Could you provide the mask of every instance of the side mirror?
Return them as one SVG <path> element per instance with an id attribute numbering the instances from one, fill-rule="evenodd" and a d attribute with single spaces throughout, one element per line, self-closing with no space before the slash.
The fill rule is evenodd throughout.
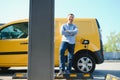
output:
<path id="1" fill-rule="evenodd" d="M 0 39 L 2 39 L 2 36 L 0 31 Z"/>

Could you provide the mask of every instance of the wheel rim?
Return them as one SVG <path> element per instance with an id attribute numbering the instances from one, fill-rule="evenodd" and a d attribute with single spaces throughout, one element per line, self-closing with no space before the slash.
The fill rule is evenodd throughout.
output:
<path id="1" fill-rule="evenodd" d="M 83 57 L 79 59 L 77 65 L 78 69 L 82 72 L 88 72 L 92 69 L 93 65 L 93 63 L 91 59 L 87 57 Z"/>

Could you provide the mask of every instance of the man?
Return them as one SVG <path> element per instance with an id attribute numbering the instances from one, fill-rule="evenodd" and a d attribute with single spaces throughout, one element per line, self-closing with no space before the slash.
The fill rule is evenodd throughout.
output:
<path id="1" fill-rule="evenodd" d="M 65 74 L 63 73 L 67 72 L 68 75 L 71 71 L 72 64 L 72 60 L 74 52 L 75 44 L 75 37 L 78 31 L 78 30 L 76 26 L 76 25 L 73 24 L 74 16 L 74 14 L 68 14 L 67 21 L 68 19 L 67 23 L 66 23 L 61 26 L 60 32 L 62 36 L 62 42 L 60 48 L 60 70 L 58 74 L 58 75 Z M 65 72 L 65 55 L 64 57 L 65 52 L 68 48 L 69 55 L 68 53 L 68 64 L 67 69 Z"/>

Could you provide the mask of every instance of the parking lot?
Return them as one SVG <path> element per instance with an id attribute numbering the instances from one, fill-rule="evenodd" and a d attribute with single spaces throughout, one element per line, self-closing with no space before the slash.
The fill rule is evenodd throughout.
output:
<path id="1" fill-rule="evenodd" d="M 119 77 L 120 77 L 120 61 L 105 61 L 104 63 L 96 66 L 96 69 L 93 73 L 94 80 L 104 80 L 106 75 L 109 74 Z M 19 73 L 17 72 L 26 73 L 27 71 L 27 67 L 13 67 L 8 70 L 6 71 L 0 71 L 0 80 L 12 80 L 12 75 L 13 77 L 14 73 Z"/>

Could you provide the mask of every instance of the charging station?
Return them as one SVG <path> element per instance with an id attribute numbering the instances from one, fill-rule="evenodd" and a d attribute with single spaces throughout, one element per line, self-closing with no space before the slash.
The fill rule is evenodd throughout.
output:
<path id="1" fill-rule="evenodd" d="M 30 7 L 29 24 L 29 51 L 28 56 L 29 54 L 28 65 L 28 80 L 53 80 L 53 76 L 54 70 L 53 72 L 54 67 L 53 58 L 54 60 L 53 54 L 54 56 L 53 46 L 54 48 L 54 0 L 30 0 Z"/>

